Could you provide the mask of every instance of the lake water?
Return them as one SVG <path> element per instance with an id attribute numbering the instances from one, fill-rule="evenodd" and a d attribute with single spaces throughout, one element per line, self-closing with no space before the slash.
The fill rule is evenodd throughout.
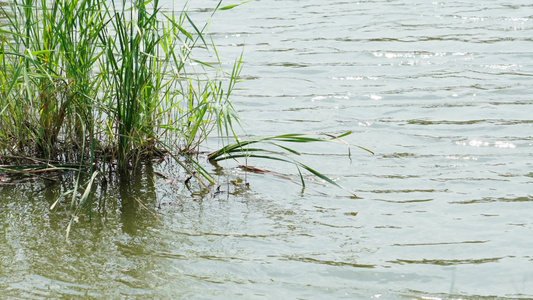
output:
<path id="1" fill-rule="evenodd" d="M 249 137 L 293 133 L 354 131 L 345 141 L 371 149 L 375 156 L 353 147 L 351 163 L 343 145 L 319 144 L 297 148 L 310 154 L 300 160 L 318 169 L 357 194 L 354 198 L 344 191 L 318 182 L 310 184 L 303 194 L 299 185 L 270 174 L 245 173 L 229 163 L 220 179 L 222 193 L 216 196 L 191 194 L 181 183 L 185 175 L 172 167 L 153 166 L 170 178 L 155 177 L 149 165 L 131 185 L 99 189 L 98 210 L 92 216 L 82 215 L 66 245 L 64 236 L 69 217 L 66 208 L 51 212 L 48 207 L 69 185 L 69 181 L 49 187 L 39 180 L 0 188 L 0 292 L 2 298 L 43 299 L 53 298 L 198 299 L 476 299 L 533 298 L 533 84 L 533 6 L 525 1 L 379 1 L 257 0 L 231 10 L 216 13 L 210 29 L 226 66 L 244 51 L 242 82 L 232 98 Z M 204 20 L 218 1 L 191 1 L 191 17 Z M 297 178 L 294 167 L 250 160 L 250 164 Z M 214 137 L 207 145 L 212 150 L 219 145 Z M 225 184 L 226 178 L 250 183 Z"/>

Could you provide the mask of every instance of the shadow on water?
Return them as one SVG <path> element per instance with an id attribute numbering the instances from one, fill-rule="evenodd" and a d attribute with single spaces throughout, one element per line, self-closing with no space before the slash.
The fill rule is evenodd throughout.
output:
<path id="1" fill-rule="evenodd" d="M 86 298 L 153 297 L 164 299 L 196 297 L 223 297 L 282 296 L 288 293 L 313 298 L 314 293 L 333 297 L 344 295 L 355 298 L 378 296 L 413 299 L 425 299 L 430 296 L 439 299 L 456 299 L 437 292 L 455 285 L 455 268 L 469 267 L 492 270 L 494 264 L 517 259 L 505 254 L 482 257 L 465 253 L 460 259 L 442 250 L 431 257 L 427 248 L 438 249 L 476 249 L 492 242 L 488 239 L 461 242 L 405 243 L 397 235 L 392 240 L 385 232 L 403 230 L 407 236 L 421 234 L 406 220 L 401 224 L 385 220 L 383 215 L 357 214 L 367 206 L 379 211 L 386 208 L 389 202 L 357 200 L 357 205 L 348 197 L 332 197 L 326 202 L 323 195 L 310 193 L 281 201 L 275 199 L 287 193 L 288 189 L 298 190 L 289 182 L 275 177 L 252 188 L 266 194 L 268 189 L 274 198 L 257 197 L 248 188 L 248 180 L 257 183 L 265 174 L 244 173 L 240 168 L 230 170 L 231 176 L 217 169 L 227 183 L 209 193 L 184 183 L 187 178 L 176 166 L 143 164 L 128 181 L 99 184 L 94 188 L 91 210 L 83 209 L 71 233 L 69 242 L 65 242 L 65 230 L 71 218 L 70 197 L 64 197 L 53 211 L 49 209 L 59 196 L 74 187 L 75 173 L 56 174 L 55 181 L 41 177 L 13 178 L 0 188 L 0 256 L 0 290 L 3 296 L 15 298 L 48 298 L 77 297 Z M 406 290 L 402 287 L 409 284 L 423 287 L 439 285 L 439 288 L 422 292 L 417 289 Z M 421 205 L 425 202 L 407 201 L 395 205 Z M 486 299 L 462 295 L 461 299 Z M 382 247 L 386 238 L 391 247 Z M 431 273 L 424 270 L 424 266 L 435 270 Z M 414 210 L 418 216 L 426 212 Z M 389 212 L 386 217 L 397 213 Z"/>
<path id="2" fill-rule="evenodd" d="M 121 181 L 118 187 L 118 195 L 121 203 L 120 212 L 120 218 L 123 228 L 124 233 L 132 235 L 135 235 L 138 230 L 142 230 L 139 226 L 137 220 L 143 219 L 142 217 L 145 213 L 146 210 L 152 213 L 157 201 L 157 196 L 154 179 L 154 172 L 152 164 L 147 164 L 143 166 L 138 175 L 134 176 L 133 180 L 125 180 Z"/>
<path id="3" fill-rule="evenodd" d="M 86 297 L 93 298 L 142 297 L 148 295 L 165 299 L 180 295 L 198 295 L 204 293 L 203 288 L 215 281 L 221 283 L 232 280 L 226 277 L 218 278 L 212 271 L 210 265 L 224 264 L 226 270 L 230 270 L 233 261 L 245 261 L 223 240 L 237 240 L 251 238 L 263 239 L 262 235 L 235 234 L 231 232 L 236 223 L 223 219 L 232 208 L 228 203 L 228 197 L 242 197 L 247 193 L 248 187 L 238 175 L 223 187 L 206 190 L 193 182 L 186 182 L 189 177 L 177 165 L 144 163 L 128 179 L 104 182 L 99 179 L 92 191 L 91 205 L 86 205 L 78 214 L 67 242 L 65 238 L 67 227 L 72 218 L 71 201 L 72 195 L 64 193 L 73 189 L 77 177 L 75 172 L 23 176 L 3 175 L 0 190 L 0 292 L 3 297 L 24 298 Z M 231 213 L 233 220 L 244 211 L 240 210 Z M 86 174 L 80 178 L 80 182 L 86 182 L 90 177 Z M 59 199 L 58 203 L 52 211 L 49 207 Z M 78 198 L 85 191 L 81 187 L 78 191 Z M 211 293 L 218 293 L 216 287 Z"/>
<path id="4" fill-rule="evenodd" d="M 322 238 L 310 233 L 306 228 L 310 221 L 295 203 L 276 205 L 267 200 L 254 197 L 249 191 L 245 180 L 241 179 L 242 172 L 233 175 L 221 188 L 210 193 L 184 184 L 186 177 L 168 165 L 165 174 L 177 174 L 174 179 L 155 170 L 161 167 L 145 163 L 129 181 L 99 184 L 94 189 L 91 210 L 87 207 L 78 215 L 79 219 L 71 231 L 69 241 L 65 241 L 66 228 L 71 218 L 70 197 L 63 197 L 54 210 L 49 207 L 66 191 L 73 189 L 76 173 L 58 174 L 53 182 L 41 176 L 2 186 L 0 190 L 0 219 L 1 223 L 0 246 L 0 290 L 5 298 L 50 298 L 73 297 L 89 298 L 152 297 L 171 300 L 177 296 L 188 298 L 203 295 L 207 297 L 245 295 L 282 295 L 290 291 L 309 293 L 307 280 L 303 273 L 322 265 L 344 281 L 355 275 L 362 280 L 370 280 L 376 272 L 367 271 L 374 266 L 334 256 L 322 255 L 317 259 L 313 253 Z M 273 285 L 279 286 L 276 291 L 268 292 Z M 398 277 L 393 274 L 380 274 L 386 277 Z M 302 271 L 300 264 L 310 266 Z M 344 290 L 342 283 L 336 289 Z M 319 285 L 310 289 L 322 289 Z"/>
<path id="5" fill-rule="evenodd" d="M 27 298 L 88 296 L 101 297 L 116 297 L 120 295 L 141 295 L 147 292 L 157 280 L 154 274 L 159 266 L 150 253 L 143 245 L 144 241 L 153 238 L 150 234 L 163 224 L 155 213 L 157 194 L 153 166 L 147 163 L 141 167 L 131 181 L 104 184 L 100 184 L 95 188 L 90 213 L 88 208 L 82 211 L 70 234 L 69 242 L 65 240 L 66 228 L 71 218 L 70 197 L 65 195 L 53 211 L 49 208 L 64 192 L 73 189 L 76 177 L 74 173 L 56 174 L 53 182 L 47 175 L 28 177 L 10 177 L 11 182 L 3 182 L 0 191 L 0 254 L 2 258 L 0 265 L 0 290 L 3 297 Z"/>

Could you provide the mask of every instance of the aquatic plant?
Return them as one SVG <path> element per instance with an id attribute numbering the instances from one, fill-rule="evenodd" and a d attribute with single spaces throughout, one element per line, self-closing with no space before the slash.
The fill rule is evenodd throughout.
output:
<path id="1" fill-rule="evenodd" d="M 260 170 L 248 165 L 248 160 L 257 158 L 295 164 L 302 185 L 305 189 L 304 170 L 328 183 L 343 188 L 337 182 L 292 157 L 301 153 L 282 143 L 339 142 L 349 132 L 338 136 L 328 135 L 289 134 L 241 141 L 233 129 L 240 121 L 230 101 L 230 96 L 238 81 L 242 63 L 242 55 L 238 57 L 231 71 L 224 72 L 214 43 L 206 36 L 208 23 L 199 28 L 183 9 L 182 13 L 163 13 L 157 0 L 13 0 L 6 6 L 0 4 L 0 173 L 28 174 L 74 170 L 76 175 L 72 188 L 63 191 L 49 207 L 55 209 L 63 199 L 70 197 L 71 218 L 66 230 L 67 239 L 81 212 L 87 208 L 91 219 L 94 190 L 98 188 L 97 178 L 103 179 L 101 186 L 110 178 L 126 178 L 139 162 L 157 157 L 169 157 L 185 169 L 191 178 L 195 178 L 203 191 L 209 192 L 216 181 L 198 159 L 199 147 L 215 129 L 225 142 L 221 148 L 207 156 L 210 162 L 245 159 L 244 170 Z M 225 6 L 219 1 L 213 12 L 230 9 L 247 2 Z M 197 53 L 216 62 L 211 64 L 195 57 Z"/>
<path id="2" fill-rule="evenodd" d="M 223 72 L 215 44 L 206 36 L 207 24 L 200 28 L 193 22 L 184 9 L 182 13 L 163 13 L 158 0 L 14 0 L 7 6 L 0 6 L 0 139 L 0 162 L 12 166 L 2 166 L 1 171 L 24 173 L 50 169 L 57 170 L 78 170 L 74 189 L 63 194 L 72 194 L 71 209 L 75 209 L 74 217 L 90 200 L 90 191 L 98 174 L 116 174 L 127 175 L 140 160 L 167 155 L 180 165 L 205 188 L 215 182 L 211 175 L 193 155 L 211 132 L 217 130 L 219 135 L 236 140 L 209 155 L 208 159 L 213 162 L 241 158 L 259 158 L 293 163 L 297 168 L 301 183 L 305 187 L 303 169 L 328 183 L 342 187 L 334 181 L 312 168 L 290 157 L 300 152 L 280 144 L 286 142 L 298 143 L 338 141 L 347 134 L 312 136 L 301 134 L 288 134 L 240 142 L 233 128 L 240 123 L 238 117 L 230 101 L 230 96 L 238 80 L 241 69 L 242 57 L 237 58 L 231 72 Z M 247 2 L 225 6 L 219 1 L 213 12 L 230 9 Z M 260 143 L 276 146 L 282 152 L 249 146 Z M 203 57 L 217 58 L 215 63 L 207 63 L 194 57 L 199 51 Z M 84 184 L 81 178 L 89 176 Z"/>
<path id="3" fill-rule="evenodd" d="M 346 132 L 339 135 L 323 134 L 286 134 L 268 137 L 259 138 L 242 141 L 237 140 L 236 142 L 225 146 L 218 150 L 210 153 L 208 157 L 210 161 L 215 162 L 226 160 L 232 160 L 245 159 L 247 163 L 250 158 L 254 158 L 277 161 L 293 164 L 297 169 L 302 187 L 305 189 L 306 185 L 301 169 L 305 170 L 327 183 L 338 187 L 347 191 L 352 194 L 353 193 L 328 177 L 307 165 L 293 158 L 292 155 L 300 156 L 302 153 L 293 148 L 288 147 L 283 143 L 305 143 L 328 142 L 340 142 L 345 144 L 348 148 L 348 157 L 351 157 L 350 145 L 341 139 L 344 137 L 351 134 L 351 132 Z M 270 171 L 250 167 L 246 164 L 242 165 L 245 170 L 259 171 L 263 173 Z M 261 147 L 253 146 L 257 144 L 265 144 L 268 146 L 273 146 L 274 150 L 264 146 Z M 373 154 L 371 150 L 365 148 L 357 145 L 356 147 Z"/>
<path id="4" fill-rule="evenodd" d="M 199 61 L 193 57 L 193 51 L 212 51 L 216 57 L 216 48 L 204 38 L 206 26 L 200 29 L 185 13 L 166 15 L 161 12 L 158 0 L 141 1 L 65 0 L 14 0 L 6 7 L 0 5 L 0 16 L 4 21 L 0 33 L 0 160 L 5 163 L 27 163 L 29 157 L 49 164 L 69 162 L 117 169 L 121 171 L 129 170 L 143 157 L 158 156 L 169 150 L 179 153 L 187 153 L 199 145 L 217 124 L 228 124 L 221 112 L 227 111 L 229 95 L 238 75 L 238 68 L 230 75 L 220 71 L 220 65 Z M 185 68 L 193 64 L 200 65 L 191 71 Z M 215 10 L 232 8 L 220 6 L 220 1 Z"/>

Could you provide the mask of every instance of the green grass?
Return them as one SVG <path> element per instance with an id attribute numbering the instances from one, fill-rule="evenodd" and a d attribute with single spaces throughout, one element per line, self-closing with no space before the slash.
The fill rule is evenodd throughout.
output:
<path id="1" fill-rule="evenodd" d="M 302 187 L 305 189 L 306 185 L 301 169 L 303 169 L 327 183 L 345 190 L 355 196 L 352 192 L 318 171 L 292 157 L 303 155 L 296 149 L 283 145 L 289 143 L 297 143 L 336 142 L 344 143 L 348 148 L 348 157 L 351 157 L 350 145 L 341 139 L 352 132 L 346 132 L 337 136 L 329 134 L 286 134 L 269 137 L 266 137 L 236 142 L 225 146 L 218 150 L 209 154 L 208 159 L 212 162 L 216 162 L 226 160 L 231 160 L 246 159 L 245 167 L 249 159 L 256 158 L 266 160 L 278 161 L 293 164 L 297 169 Z M 361 146 L 355 146 L 372 154 L 373 152 Z M 256 147 L 257 144 L 266 144 L 267 146 Z M 274 150 L 268 149 L 268 146 L 273 146 Z"/>
<path id="2" fill-rule="evenodd" d="M 223 71 L 218 52 L 207 31 L 207 24 L 199 26 L 184 12 L 163 14 L 158 0 L 10 0 L 7 5 L 0 5 L 0 172 L 19 176 L 47 172 L 75 171 L 77 175 L 72 189 L 64 191 L 49 208 L 54 210 L 62 199 L 70 198 L 71 219 L 66 232 L 67 239 L 82 210 L 88 209 L 91 218 L 94 191 L 98 185 L 97 179 L 126 179 L 139 162 L 157 157 L 170 157 L 191 175 L 183 184 L 188 185 L 189 178 L 195 178 L 204 193 L 209 193 L 216 181 L 199 160 L 200 147 L 213 131 L 223 137 L 222 141 L 235 140 L 207 156 L 214 165 L 217 161 L 245 159 L 245 170 L 263 170 L 247 166 L 248 160 L 253 159 L 291 163 L 296 167 L 301 184 L 305 188 L 304 171 L 334 186 L 343 187 L 323 174 L 294 158 L 302 154 L 286 143 L 339 142 L 346 143 L 341 139 L 350 132 L 336 136 L 325 134 L 286 134 L 243 141 L 239 141 L 233 126 L 240 126 L 239 119 L 230 101 L 231 94 L 238 82 L 243 56 L 237 58 L 231 72 Z M 220 0 L 213 12 L 231 9 L 245 3 L 222 6 Z M 215 60 L 210 64 L 198 59 L 197 55 Z"/>
<path id="3" fill-rule="evenodd" d="M 348 133 L 339 136 L 325 135 L 288 134 L 239 142 L 233 126 L 240 126 L 239 119 L 230 101 L 230 96 L 238 81 L 242 65 L 242 55 L 236 61 L 231 72 L 223 72 L 217 50 L 206 29 L 207 25 L 197 26 L 186 12 L 163 14 L 158 0 L 11 0 L 7 6 L 0 6 L 0 164 L 6 165 L 0 171 L 16 170 L 28 172 L 46 167 L 59 168 L 75 166 L 79 170 L 75 191 L 81 185 L 86 187 L 79 200 L 75 200 L 79 192 L 73 192 L 72 204 L 79 203 L 78 210 L 88 201 L 88 191 L 95 181 L 95 174 L 128 174 L 140 161 L 166 155 L 172 158 L 206 188 L 216 182 L 193 155 L 214 130 L 221 136 L 234 138 L 236 142 L 225 146 L 208 157 L 212 162 L 226 159 L 257 158 L 294 163 L 304 187 L 302 169 L 335 186 L 340 186 L 326 176 L 293 158 L 299 152 L 281 144 L 338 141 Z M 220 0 L 213 12 L 230 9 L 245 3 L 222 6 Z M 215 58 L 216 63 L 207 63 L 196 58 L 198 53 L 203 57 Z M 261 143 L 277 147 L 277 152 L 256 147 Z M 91 179 L 82 185 L 79 178 L 83 170 Z"/>
<path id="4" fill-rule="evenodd" d="M 226 124 L 221 113 L 230 103 L 225 95 L 231 91 L 238 75 L 238 70 L 232 74 L 215 73 L 222 76 L 207 77 L 208 70 L 218 70 L 220 65 L 201 62 L 202 70 L 186 70 L 187 66 L 198 62 L 194 57 L 195 51 L 211 51 L 216 54 L 215 46 L 207 42 L 206 32 L 195 24 L 185 13 L 166 15 L 161 12 L 158 0 L 136 1 L 129 7 L 124 1 L 84 0 L 65 1 L 57 0 L 14 0 L 6 7 L 0 7 L 0 17 L 4 20 L 0 33 L 0 158 L 3 163 L 25 163 L 25 158 L 37 158 L 49 162 L 64 162 L 106 166 L 121 171 L 128 170 L 144 157 L 156 156 L 165 153 L 159 146 L 163 140 L 169 145 L 166 150 L 185 153 L 198 146 L 217 125 Z"/>

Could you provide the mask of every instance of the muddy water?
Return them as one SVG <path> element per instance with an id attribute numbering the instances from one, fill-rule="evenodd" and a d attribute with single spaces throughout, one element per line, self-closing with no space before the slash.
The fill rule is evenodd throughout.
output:
<path id="1" fill-rule="evenodd" d="M 351 163 L 342 146 L 320 145 L 301 148 L 312 155 L 301 158 L 356 193 L 357 199 L 342 191 L 319 183 L 310 185 L 303 195 L 299 186 L 279 177 L 261 174 L 246 174 L 228 164 L 219 194 L 207 196 L 189 192 L 181 182 L 186 177 L 181 170 L 159 166 L 153 167 L 169 176 L 167 180 L 154 175 L 147 165 L 133 184 L 99 188 L 91 221 L 83 214 L 67 245 L 63 240 L 68 220 L 68 202 L 52 213 L 48 207 L 69 184 L 38 180 L 0 188 L 0 204 L 0 293 L 8 298 L 174 298 L 427 299 L 533 298 L 533 224 L 530 217 L 533 206 L 532 50 L 533 7 L 521 1 L 473 1 L 330 1 L 257 1 L 217 14 L 212 24 L 213 37 L 227 66 L 244 50 L 243 81 L 233 100 L 249 136 L 263 136 L 281 133 L 354 131 L 347 141 L 374 150 L 373 156 L 353 148 Z M 191 3 L 192 17 L 204 19 L 216 2 L 203 0 Z M 256 161 L 251 164 L 290 175 L 296 172 L 292 167 Z M 245 180 L 251 185 L 225 183 L 226 178 Z M 218 142 L 214 139 L 207 146 L 215 149 Z"/>

